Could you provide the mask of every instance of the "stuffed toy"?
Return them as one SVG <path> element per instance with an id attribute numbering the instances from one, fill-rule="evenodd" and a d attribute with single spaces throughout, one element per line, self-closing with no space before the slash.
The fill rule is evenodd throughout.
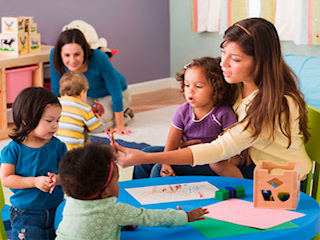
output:
<path id="1" fill-rule="evenodd" d="M 111 50 L 107 47 L 107 40 L 104 38 L 99 38 L 97 33 L 93 26 L 90 24 L 82 20 L 73 20 L 68 24 L 63 27 L 62 30 L 63 31 L 70 29 L 79 29 L 84 35 L 88 43 L 92 49 L 99 49 L 104 52 L 111 58 L 113 54 Z"/>

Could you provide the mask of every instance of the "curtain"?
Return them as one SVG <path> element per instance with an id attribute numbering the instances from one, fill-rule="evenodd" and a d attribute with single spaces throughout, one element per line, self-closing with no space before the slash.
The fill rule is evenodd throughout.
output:
<path id="1" fill-rule="evenodd" d="M 192 32 L 218 32 L 222 35 L 226 29 L 237 21 L 250 17 L 261 17 L 266 19 L 274 24 L 278 32 L 281 41 L 292 41 L 297 45 L 309 44 L 310 45 L 320 45 L 320 0 L 191 0 Z M 261 8 L 254 12 L 259 14 L 257 16 L 253 16 L 250 7 L 252 7 L 251 3 Z"/>

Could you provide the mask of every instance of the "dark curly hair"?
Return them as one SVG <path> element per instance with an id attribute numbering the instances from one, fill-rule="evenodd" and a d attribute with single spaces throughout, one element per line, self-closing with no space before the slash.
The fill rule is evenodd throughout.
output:
<path id="1" fill-rule="evenodd" d="M 237 89 L 236 85 L 232 85 L 228 83 L 224 80 L 223 74 L 220 65 L 220 57 L 215 58 L 209 57 L 204 57 L 200 58 L 194 59 L 191 62 L 185 65 L 182 71 L 176 73 L 176 80 L 181 83 L 181 89 L 183 93 L 185 85 L 184 82 L 185 74 L 186 70 L 194 67 L 201 68 L 207 80 L 212 84 L 213 88 L 212 96 L 214 105 L 223 105 L 232 106 L 235 102 L 237 94 Z"/>
<path id="2" fill-rule="evenodd" d="M 66 194 L 76 199 L 84 200 L 88 198 L 99 191 L 105 183 L 109 175 L 111 162 L 116 160 L 109 145 L 98 143 L 90 143 L 83 147 L 74 149 L 66 153 L 59 164 L 59 171 L 61 184 Z"/>

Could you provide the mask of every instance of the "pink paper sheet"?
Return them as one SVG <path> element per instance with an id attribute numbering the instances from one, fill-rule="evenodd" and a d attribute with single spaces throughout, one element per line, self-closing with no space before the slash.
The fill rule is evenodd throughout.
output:
<path id="1" fill-rule="evenodd" d="M 305 216 L 305 214 L 293 211 L 286 210 L 272 209 L 268 209 L 254 208 L 253 203 L 248 201 L 237 199 L 229 199 L 218 203 L 206 206 L 209 212 L 206 216 L 211 218 L 228 222 L 249 227 L 252 227 L 261 229 L 265 229 L 273 227 L 292 220 L 300 217 Z"/>

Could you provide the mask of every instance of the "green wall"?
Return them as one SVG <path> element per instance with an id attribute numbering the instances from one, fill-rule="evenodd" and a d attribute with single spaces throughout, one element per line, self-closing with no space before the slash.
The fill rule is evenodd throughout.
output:
<path id="1" fill-rule="evenodd" d="M 170 76 L 173 77 L 177 71 L 181 70 L 184 65 L 194 58 L 205 56 L 220 56 L 220 44 L 223 36 L 218 33 L 197 33 L 191 32 L 191 5 L 190 0 L 170 0 Z M 320 57 L 320 46 L 295 45 L 294 42 L 281 42 L 283 54 L 296 54 Z"/>

